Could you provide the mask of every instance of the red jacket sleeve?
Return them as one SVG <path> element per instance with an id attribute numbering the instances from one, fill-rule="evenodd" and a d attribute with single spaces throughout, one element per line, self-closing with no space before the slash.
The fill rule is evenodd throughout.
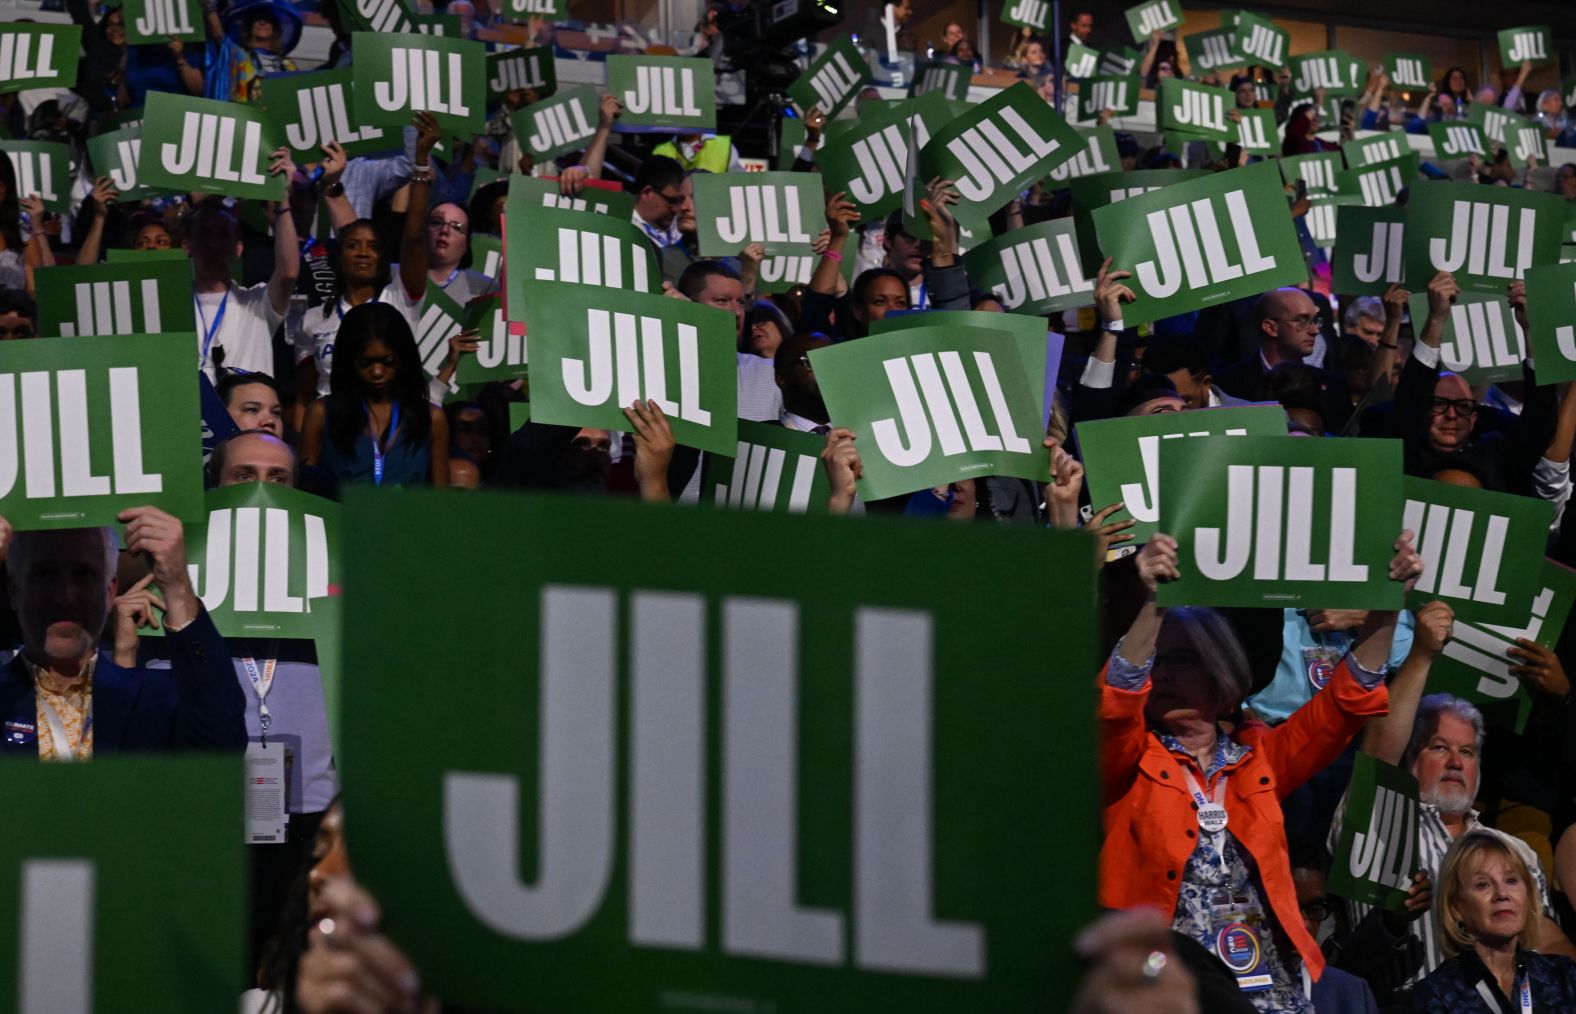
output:
<path id="1" fill-rule="evenodd" d="M 1283 799 L 1336 759 L 1361 729 L 1368 717 L 1388 713 L 1388 689 L 1382 682 L 1372 690 L 1365 689 L 1352 672 L 1349 660 L 1343 657 L 1326 687 L 1278 727 L 1259 734 L 1251 745 L 1260 750 L 1276 773 L 1278 795 Z"/>

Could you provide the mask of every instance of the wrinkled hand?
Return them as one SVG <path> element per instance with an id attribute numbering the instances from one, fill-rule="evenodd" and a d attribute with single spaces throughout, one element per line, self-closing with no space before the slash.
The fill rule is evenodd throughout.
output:
<path id="1" fill-rule="evenodd" d="M 621 115 L 624 110 L 622 102 L 615 96 L 611 94 L 602 96 L 599 106 L 599 128 L 610 127 Z"/>
<path id="2" fill-rule="evenodd" d="M 1381 298 L 1384 306 L 1387 322 L 1398 320 L 1402 317 L 1406 310 L 1410 296 L 1410 292 L 1398 284 L 1390 284 Z"/>
<path id="3" fill-rule="evenodd" d="M 1084 478 L 1084 467 L 1077 459 L 1063 448 L 1056 439 L 1047 437 L 1042 442 L 1042 447 L 1048 450 L 1050 482 L 1046 487 L 1047 503 L 1052 523 L 1057 529 L 1070 530 L 1077 527 L 1079 501 Z"/>
<path id="4" fill-rule="evenodd" d="M 1136 561 L 1138 576 L 1152 596 L 1160 583 L 1177 579 L 1181 576 L 1178 566 L 1178 545 L 1175 539 L 1165 534 L 1155 533 L 1138 554 Z"/>
<path id="5" fill-rule="evenodd" d="M 1103 321 L 1122 320 L 1121 303 L 1133 301 L 1136 297 L 1129 287 L 1121 283 L 1121 279 L 1132 277 L 1131 272 L 1118 270 L 1111 270 L 1112 258 L 1106 257 L 1099 270 L 1094 291 L 1094 299 L 1097 310 Z"/>
<path id="6" fill-rule="evenodd" d="M 1113 522 L 1108 520 L 1111 515 L 1125 506 L 1121 501 L 1107 506 L 1094 513 L 1086 527 L 1095 534 L 1100 545 L 1102 559 L 1107 551 L 1114 545 L 1131 541 L 1133 536 L 1126 531 L 1136 525 L 1136 519 L 1130 518 Z"/>
<path id="7" fill-rule="evenodd" d="M 1423 560 L 1414 546 L 1414 533 L 1405 529 L 1394 544 L 1395 554 L 1389 566 L 1389 579 L 1403 582 L 1405 591 L 1410 593 L 1425 570 Z"/>
<path id="8" fill-rule="evenodd" d="M 1452 306 L 1461 289 L 1450 272 L 1440 271 L 1427 285 L 1428 297 L 1429 317 L 1441 319 L 1448 317 Z"/>
<path id="9" fill-rule="evenodd" d="M 838 192 L 831 195 L 828 201 L 826 214 L 831 238 L 845 237 L 850 233 L 853 224 L 861 217 L 858 209 L 851 201 L 847 200 L 845 192 Z"/>
<path id="10" fill-rule="evenodd" d="M 99 176 L 94 182 L 91 197 L 93 204 L 93 214 L 96 219 L 106 218 L 109 205 L 118 201 L 119 194 L 110 176 Z"/>
<path id="11" fill-rule="evenodd" d="M 820 458 L 831 485 L 831 508 L 833 513 L 846 514 L 854 499 L 857 480 L 862 477 L 862 462 L 855 444 L 856 437 L 852 430 L 840 427 L 829 430 Z"/>
<path id="12" fill-rule="evenodd" d="M 560 195 L 567 197 L 578 197 L 584 188 L 586 182 L 590 176 L 589 170 L 583 166 L 571 166 L 561 170 L 558 181 Z"/>
<path id="13" fill-rule="evenodd" d="M 1196 981 L 1177 956 L 1168 922 L 1153 910 L 1139 909 L 1105 914 L 1080 933 L 1073 946 L 1091 966 L 1069 1011 L 1075 1014 L 1199 1014 Z M 1151 978 L 1143 973 L 1150 960 L 1165 962 L 1157 977 Z"/>
<path id="14" fill-rule="evenodd" d="M 1531 689 L 1548 696 L 1563 700 L 1571 692 L 1571 684 L 1556 653 L 1543 645 L 1521 636 L 1507 651 L 1507 655 L 1518 663 L 1509 667 L 1509 672 L 1523 680 Z"/>
<path id="15" fill-rule="evenodd" d="M 347 877 L 333 877 L 324 885 L 319 901 L 329 914 L 308 931 L 308 949 L 300 958 L 296 987 L 296 1003 L 305 1014 L 414 1014 L 437 1007 L 421 1003 L 419 976 L 405 955 L 379 931 L 381 914 L 373 898 Z"/>
<path id="16" fill-rule="evenodd" d="M 1435 600 L 1428 603 L 1415 613 L 1415 624 L 1412 651 L 1429 660 L 1436 659 L 1453 635 L 1454 611 L 1447 603 Z"/>
<path id="17" fill-rule="evenodd" d="M 324 156 L 320 163 L 323 172 L 321 182 L 325 187 L 340 180 L 348 164 L 348 158 L 344 149 L 337 141 L 326 141 L 320 146 Z"/>
<path id="18" fill-rule="evenodd" d="M 416 130 L 414 162 L 419 165 L 430 164 L 427 157 L 441 139 L 442 130 L 432 113 L 425 111 L 420 111 L 414 114 L 411 124 Z"/>

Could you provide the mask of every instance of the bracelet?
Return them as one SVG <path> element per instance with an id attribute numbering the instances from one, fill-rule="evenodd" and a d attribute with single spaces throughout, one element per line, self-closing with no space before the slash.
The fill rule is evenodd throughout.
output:
<path id="1" fill-rule="evenodd" d="M 421 167 L 414 167 L 409 180 L 413 183 L 431 184 L 435 179 L 435 175 L 433 171 L 430 167 L 425 166 Z"/>
<path id="2" fill-rule="evenodd" d="M 826 258 L 835 262 L 841 263 L 844 259 L 841 253 L 828 248 L 823 255 Z"/>
<path id="3" fill-rule="evenodd" d="M 1114 333 L 1117 333 L 1126 330 L 1125 321 L 1121 318 L 1104 321 L 1103 330 Z"/>
<path id="4" fill-rule="evenodd" d="M 341 180 L 336 180 L 324 187 L 322 192 L 326 197 L 335 198 L 342 196 L 345 192 L 343 184 Z"/>
<path id="5" fill-rule="evenodd" d="M 1399 349 L 1399 342 L 1385 342 L 1381 340 L 1377 342 L 1378 347 L 1390 349 Z"/>

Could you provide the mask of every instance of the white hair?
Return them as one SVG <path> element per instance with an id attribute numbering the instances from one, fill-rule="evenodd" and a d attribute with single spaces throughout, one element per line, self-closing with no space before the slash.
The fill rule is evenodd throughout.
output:
<path id="1" fill-rule="evenodd" d="M 1385 319 L 1385 310 L 1381 300 L 1374 296 L 1365 296 L 1354 299 L 1346 305 L 1342 315 L 1343 330 L 1349 333 L 1353 331 L 1358 320 L 1366 318 L 1383 323 Z"/>
<path id="2" fill-rule="evenodd" d="M 116 576 L 119 552 L 117 536 L 114 527 L 104 526 L 99 528 L 32 531 L 18 532 L 13 538 L 8 555 L 8 565 L 12 574 L 20 578 L 25 572 L 30 553 L 47 537 L 60 532 L 83 531 L 95 531 L 100 534 L 103 544 L 106 582 Z"/>

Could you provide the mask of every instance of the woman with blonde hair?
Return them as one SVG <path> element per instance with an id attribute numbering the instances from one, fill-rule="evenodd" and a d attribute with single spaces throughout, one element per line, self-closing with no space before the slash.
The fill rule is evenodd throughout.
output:
<path id="1" fill-rule="evenodd" d="M 1564 956 L 1537 953 L 1539 922 L 1532 892 L 1533 878 L 1523 859 L 1497 832 L 1484 828 L 1468 832 L 1453 844 L 1443 859 L 1438 884 L 1440 899 L 1435 908 L 1439 940 L 1448 959 L 1415 987 L 1412 1006 L 1419 1011 L 1453 1014 L 1576 1010 L 1576 963 Z"/>

